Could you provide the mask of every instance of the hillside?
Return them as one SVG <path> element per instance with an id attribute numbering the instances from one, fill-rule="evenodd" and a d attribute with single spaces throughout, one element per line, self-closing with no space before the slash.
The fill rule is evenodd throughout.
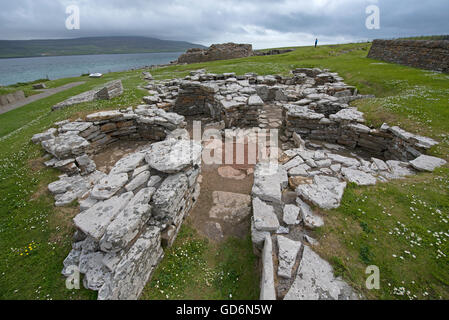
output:
<path id="1" fill-rule="evenodd" d="M 95 37 L 68 39 L 44 40 L 0 40 L 0 58 L 14 58 L 25 57 L 48 56 L 75 55 L 98 54 L 113 54 L 136 53 L 165 52 L 178 52 L 185 51 L 190 48 L 204 48 L 204 46 L 187 42 L 181 41 L 160 40 L 160 39 L 144 37 L 129 37 Z"/>

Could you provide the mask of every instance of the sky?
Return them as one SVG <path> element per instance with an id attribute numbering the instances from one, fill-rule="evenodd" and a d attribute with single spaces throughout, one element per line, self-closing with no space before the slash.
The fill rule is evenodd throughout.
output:
<path id="1" fill-rule="evenodd" d="M 255 49 L 294 46 L 311 45 L 317 37 L 320 44 L 327 44 L 365 41 L 380 38 L 391 38 L 409 36 L 449 34 L 449 0 L 263 0 L 71 0 L 0 0 L 0 40 L 48 39 L 71 38 L 94 36 L 146 36 L 169 40 L 183 40 L 208 46 L 214 43 L 232 42 L 253 44 Z M 66 25 L 66 8 L 70 5 L 78 6 L 80 13 L 80 28 L 76 30 L 67 30 Z M 379 29 L 368 29 L 365 22 L 372 12 L 366 13 L 367 7 L 374 5 L 379 8 Z"/>

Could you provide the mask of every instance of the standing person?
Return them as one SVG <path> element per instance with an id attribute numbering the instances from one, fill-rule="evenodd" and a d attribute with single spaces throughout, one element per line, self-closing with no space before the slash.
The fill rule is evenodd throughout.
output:
<path id="1" fill-rule="evenodd" d="M 315 48 L 317 48 L 318 40 L 316 37 L 315 44 Z"/>

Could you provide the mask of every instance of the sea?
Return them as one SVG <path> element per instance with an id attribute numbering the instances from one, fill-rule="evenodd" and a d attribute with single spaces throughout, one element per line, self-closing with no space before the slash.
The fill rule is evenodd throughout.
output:
<path id="1" fill-rule="evenodd" d="M 20 58 L 14 58 L 0 59 L 0 85 L 6 86 L 20 82 L 27 82 L 47 78 L 51 80 L 69 77 L 76 77 L 88 73 L 105 73 L 129 70 L 131 69 L 154 65 L 166 64 L 177 59 L 183 52 L 165 52 L 162 53 L 113 54 L 85 55 L 42 57 Z"/>

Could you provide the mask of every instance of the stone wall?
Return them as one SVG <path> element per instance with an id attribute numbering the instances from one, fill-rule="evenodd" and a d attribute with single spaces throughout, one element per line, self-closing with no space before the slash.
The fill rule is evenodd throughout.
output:
<path id="1" fill-rule="evenodd" d="M 13 93 L 6 94 L 4 95 L 0 95 L 0 106 L 4 106 L 10 104 L 20 101 L 25 99 L 24 91 L 20 90 Z"/>
<path id="2" fill-rule="evenodd" d="M 413 67 L 449 73 L 449 41 L 445 40 L 434 41 L 416 40 L 374 40 L 370 51 L 368 55 L 368 58 L 376 59 L 405 65 Z"/>
<path id="3" fill-rule="evenodd" d="M 98 291 L 98 300 L 114 300 L 137 299 L 163 256 L 164 248 L 172 245 L 184 219 L 199 197 L 200 190 L 199 179 L 201 172 L 201 145 L 187 139 L 187 131 L 179 128 L 185 126 L 184 117 L 146 106 L 140 106 L 136 110 L 108 111 L 89 115 L 82 121 L 56 123 L 59 129 L 53 128 L 32 138 L 33 143 L 40 143 L 54 158 L 45 164 L 60 169 L 67 174 L 59 175 L 59 180 L 49 184 L 48 189 L 54 195 L 57 206 L 63 206 L 78 200 L 81 212 L 73 219 L 76 230 L 73 239 L 72 249 L 64 261 L 63 276 L 69 276 L 77 270 L 84 275 L 83 284 L 86 288 Z M 88 156 L 89 152 L 96 152 L 102 145 L 95 145 L 91 136 L 103 136 L 112 138 L 109 134 L 115 133 L 114 137 L 148 140 L 168 138 L 143 147 L 119 160 L 107 174 L 96 170 L 96 164 Z M 150 128 L 164 129 L 164 136 L 145 136 Z"/>
<path id="4" fill-rule="evenodd" d="M 88 91 L 72 97 L 68 99 L 56 104 L 52 107 L 52 111 L 62 109 L 76 104 L 98 100 L 109 100 L 115 97 L 120 96 L 123 92 L 123 88 L 121 80 L 115 80 L 105 84 L 101 89 L 96 89 Z"/>
<path id="5" fill-rule="evenodd" d="M 211 45 L 208 49 L 200 49 L 198 48 L 188 49 L 185 54 L 181 55 L 178 59 L 178 63 L 196 63 L 212 61 L 219 60 L 223 60 L 239 58 L 248 57 L 253 55 L 252 45 L 246 44 L 224 43 L 226 44 L 215 44 Z"/>

